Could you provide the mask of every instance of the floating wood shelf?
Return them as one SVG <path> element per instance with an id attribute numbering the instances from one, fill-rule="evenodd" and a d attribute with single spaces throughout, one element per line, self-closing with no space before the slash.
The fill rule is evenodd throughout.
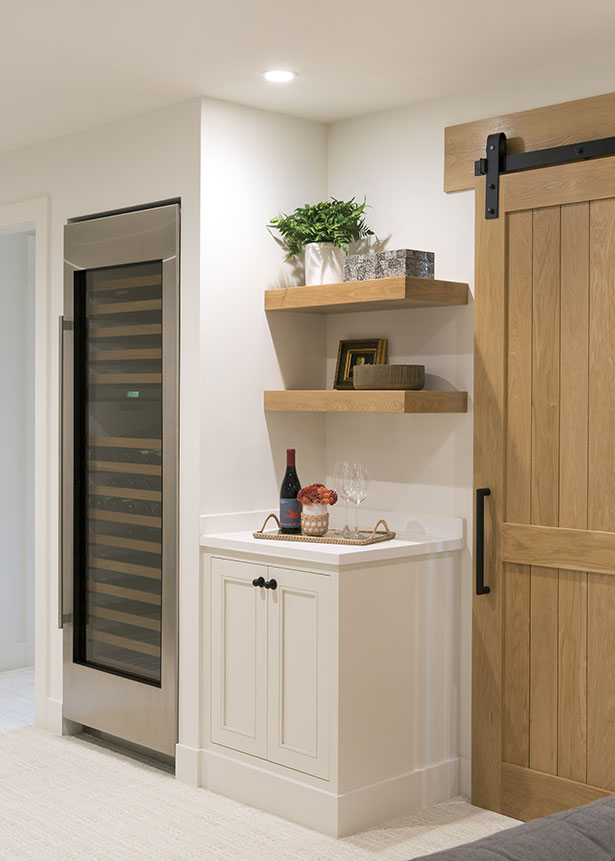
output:
<path id="1" fill-rule="evenodd" d="M 265 311 L 289 311 L 315 313 L 343 313 L 361 311 L 387 310 L 464 305 L 468 303 L 469 287 L 464 283 L 406 277 L 394 277 L 369 280 L 269 290 L 265 291 Z"/>
<path id="2" fill-rule="evenodd" d="M 458 391 L 362 390 L 282 390 L 280 391 L 264 391 L 264 407 L 266 411 L 360 412 L 410 414 L 415 413 L 467 413 L 467 393 Z"/>

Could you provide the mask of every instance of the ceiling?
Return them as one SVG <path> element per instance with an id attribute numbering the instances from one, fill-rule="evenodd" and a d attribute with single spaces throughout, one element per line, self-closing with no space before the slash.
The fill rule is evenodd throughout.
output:
<path id="1" fill-rule="evenodd" d="M 520 0 L 508 5 L 493 0 L 367 0 L 195 0 L 0 0 L 0 67 L 3 85 L 0 89 L 0 152 L 12 149 L 198 96 L 205 95 L 327 122 L 423 100 L 473 90 L 521 72 L 525 75 L 556 65 L 612 55 L 615 32 L 615 4 L 606 0 Z M 259 76 L 262 69 L 294 68 L 301 76 L 290 85 L 269 85 Z"/>

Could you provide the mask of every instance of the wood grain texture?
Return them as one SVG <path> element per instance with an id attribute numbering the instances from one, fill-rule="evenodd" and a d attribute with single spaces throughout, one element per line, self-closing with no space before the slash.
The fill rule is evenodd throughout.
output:
<path id="1" fill-rule="evenodd" d="M 615 581 L 608 575 L 588 574 L 587 663 L 587 779 L 592 785 L 615 791 L 615 690 L 613 669 L 615 662 Z"/>
<path id="2" fill-rule="evenodd" d="M 589 203 L 561 207 L 561 281 L 560 428 L 559 497 L 559 525 L 564 527 L 587 529 L 587 500 L 589 361 Z"/>
<path id="3" fill-rule="evenodd" d="M 588 525 L 590 529 L 615 531 L 615 446 L 613 442 L 613 430 L 615 426 L 615 322 L 615 199 L 592 202 L 590 209 L 590 243 L 591 265 L 590 300 L 589 403 L 589 480 Z"/>
<path id="4" fill-rule="evenodd" d="M 615 574 L 615 533 L 535 526 L 523 524 L 503 523 L 501 528 L 502 550 L 503 561 L 538 565 L 538 566 L 576 571 L 586 570 L 598 573 Z"/>
<path id="5" fill-rule="evenodd" d="M 573 807 L 584 805 L 610 794 L 602 789 L 547 774 L 529 770 L 510 764 L 502 764 L 502 814 L 524 820 L 531 820 Z"/>
<path id="6" fill-rule="evenodd" d="M 558 627 L 559 649 L 558 686 L 558 775 L 584 783 L 587 778 L 586 764 L 587 754 L 587 574 L 562 570 L 559 574 L 559 610 Z"/>
<path id="7" fill-rule="evenodd" d="M 575 143 L 615 135 L 615 94 L 610 93 L 593 97 L 475 121 L 452 126 L 445 128 L 445 149 L 444 190 L 448 192 L 474 188 L 474 161 L 484 156 L 487 134 L 503 131 L 507 135 L 510 153 L 520 153 L 559 145 Z"/>
<path id="8" fill-rule="evenodd" d="M 560 302 L 559 291 L 560 269 L 560 212 L 558 207 L 534 210 L 533 226 L 532 357 L 532 410 L 531 523 L 554 526 L 558 524 L 559 500 L 559 346 Z M 530 582 L 530 750 L 529 763 L 531 768 L 553 774 L 557 773 L 557 693 L 558 637 L 557 626 L 558 582 L 557 571 L 532 566 Z"/>
<path id="9" fill-rule="evenodd" d="M 474 487 L 490 487 L 492 492 L 485 507 L 485 575 L 491 590 L 488 595 L 473 596 L 472 685 L 472 800 L 474 804 L 494 810 L 500 810 L 500 782 L 502 710 L 502 575 L 499 551 L 499 531 L 496 526 L 504 519 L 504 449 L 501 442 L 504 431 L 505 390 L 504 385 L 505 369 L 503 347 L 505 340 L 505 254 L 506 250 L 505 219 L 484 220 L 484 183 L 477 187 L 476 202 L 476 277 L 474 390 L 476 399 L 474 429 Z"/>
<path id="10" fill-rule="evenodd" d="M 531 514 L 532 403 L 532 280 L 533 258 L 533 220 L 531 212 L 511 213 L 507 218 L 507 337 L 506 488 L 506 519 L 513 522 L 529 523 Z"/>
<path id="11" fill-rule="evenodd" d="M 506 505 L 507 518 L 516 522 L 529 522 L 531 494 L 532 305 L 532 241 L 533 221 L 531 212 L 511 213 L 507 220 L 507 314 Z M 509 564 L 504 567 L 502 751 L 503 760 L 525 766 L 529 766 L 530 624 L 530 570 L 528 566 Z"/>
<path id="12" fill-rule="evenodd" d="M 533 283 L 532 306 L 532 455 L 531 520 L 532 524 L 558 526 L 559 498 L 559 349 L 560 313 L 559 289 L 560 269 L 560 212 L 558 207 L 535 210 L 533 214 Z"/>
<path id="13" fill-rule="evenodd" d="M 579 162 L 540 169 L 540 183 L 535 178 L 536 171 L 528 171 L 506 175 L 501 178 L 501 201 L 505 211 L 511 211 L 561 205 L 567 205 L 612 197 L 615 178 L 615 157 Z"/>
<path id="14" fill-rule="evenodd" d="M 503 627 L 503 692 L 502 715 L 502 755 L 503 761 L 529 767 L 530 705 L 530 567 L 511 563 L 503 566 L 504 600 Z"/>
<path id="15" fill-rule="evenodd" d="M 408 391 L 326 390 L 283 390 L 279 391 L 264 391 L 264 410 L 269 411 L 363 412 L 384 413 L 461 413 L 467 411 L 467 392 L 424 391 Z"/>
<path id="16" fill-rule="evenodd" d="M 531 650 L 530 655 L 530 751 L 529 760 L 530 768 L 550 774 L 557 774 L 558 640 L 558 572 L 550 569 L 532 566 L 531 570 L 530 629 Z"/>
<path id="17" fill-rule="evenodd" d="M 265 311 L 293 311 L 315 313 L 345 313 L 359 311 L 388 310 L 468 304 L 469 286 L 464 283 L 407 277 L 386 278 L 311 286 L 292 287 L 265 291 Z"/>
<path id="18" fill-rule="evenodd" d="M 589 203 L 580 203 L 561 207 L 561 247 L 560 430 L 559 525 L 584 530 L 587 526 L 588 445 L 589 287 Z M 558 775 L 580 782 L 586 782 L 587 732 L 587 573 L 561 570 L 559 576 L 558 636 L 559 641 L 558 692 Z"/>

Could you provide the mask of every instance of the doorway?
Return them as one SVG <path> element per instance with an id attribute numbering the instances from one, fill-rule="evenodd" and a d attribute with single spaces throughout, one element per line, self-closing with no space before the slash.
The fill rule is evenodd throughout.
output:
<path id="1" fill-rule="evenodd" d="M 56 472 L 58 439 L 54 429 L 57 418 L 57 401 L 52 395 L 58 369 L 52 355 L 53 333 L 48 274 L 48 199 L 44 197 L 0 206 L 0 232 L 5 264 L 0 269 L 3 310 L 0 374 L 3 402 L 1 449 L 3 485 L 0 579 L 0 604 L 2 608 L 2 634 L 0 640 L 0 715 L 7 718 L 11 702 L 11 722 L 35 723 L 57 733 L 61 732 L 61 703 L 50 670 L 50 662 L 62 647 L 53 623 L 58 610 L 53 587 L 57 571 L 57 542 L 52 524 L 57 523 L 57 483 Z M 31 709 L 34 683 L 34 716 Z"/>
<path id="2" fill-rule="evenodd" d="M 3 405 L 4 418 L 0 430 L 0 473 L 3 478 L 3 491 L 0 497 L 0 640 L 0 732 L 34 723 L 34 363 L 35 225 L 28 224 L 0 229 L 0 296 L 3 312 L 0 318 L 0 401 Z"/>

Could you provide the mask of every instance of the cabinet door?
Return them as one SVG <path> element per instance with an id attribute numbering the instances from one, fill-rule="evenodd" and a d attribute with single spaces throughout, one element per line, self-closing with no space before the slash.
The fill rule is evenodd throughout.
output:
<path id="1" fill-rule="evenodd" d="M 268 576 L 278 582 L 277 590 L 269 590 L 269 711 L 267 759 L 321 778 L 329 778 L 330 722 L 330 585 L 328 576 L 269 567 Z"/>
<path id="2" fill-rule="evenodd" d="M 253 579 L 267 575 L 267 567 L 256 564 L 212 558 L 211 578 L 211 741 L 263 758 L 267 751 L 267 591 L 252 584 Z"/>

